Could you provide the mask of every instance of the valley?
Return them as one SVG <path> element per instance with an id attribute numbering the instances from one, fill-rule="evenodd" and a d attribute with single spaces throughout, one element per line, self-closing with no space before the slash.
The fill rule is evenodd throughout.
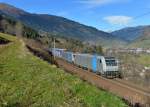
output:
<path id="1" fill-rule="evenodd" d="M 127 22 L 133 20 L 134 18 L 127 16 L 112 16 L 111 19 L 104 17 L 97 23 L 95 27 L 88 24 L 97 21 L 97 18 L 106 12 L 104 12 L 95 16 L 91 15 L 86 20 L 85 16 L 95 11 L 93 11 L 76 15 L 76 18 L 85 19 L 79 22 L 73 18 L 58 14 L 42 13 L 34 11 L 30 11 L 24 7 L 25 8 L 19 8 L 18 6 L 5 3 L 0 3 L 0 84 L 0 107 L 68 107 L 129 107 L 127 106 L 136 107 L 149 107 L 149 97 L 150 83 L 150 25 L 146 25 L 130 26 L 111 32 L 107 32 L 100 29 L 101 28 L 109 27 L 111 29 L 119 23 L 121 27 L 121 21 Z M 100 6 L 99 2 L 88 0 L 87 4 L 93 3 Z M 80 23 L 88 20 L 87 25 Z M 99 7 L 92 8 L 87 8 L 93 10 Z M 121 73 L 119 76 L 116 76 L 116 73 Z M 70 14 L 65 14 L 67 15 L 76 14 L 73 12 Z M 84 63 L 80 64 L 77 64 L 78 61 Z M 49 9 L 55 8 L 52 5 Z M 58 48 L 58 57 L 56 52 Z M 64 51 L 59 52 L 62 48 Z M 84 1 L 80 3 L 86 4 Z M 121 19 L 113 19 L 118 17 Z M 90 18 L 96 19 L 94 20 L 90 20 Z M 114 77 L 112 79 L 108 76 Z M 111 22 L 115 20 L 115 23 Z"/>

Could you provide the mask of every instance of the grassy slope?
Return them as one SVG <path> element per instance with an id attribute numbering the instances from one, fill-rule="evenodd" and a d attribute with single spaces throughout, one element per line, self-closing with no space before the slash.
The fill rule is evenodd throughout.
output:
<path id="1" fill-rule="evenodd" d="M 82 81 L 76 77 L 64 72 L 63 70 L 56 68 L 46 62 L 45 62 L 29 53 L 24 46 L 23 42 L 18 39 L 14 37 L 3 34 L 0 34 L 0 37 L 4 37 L 12 41 L 13 41 L 13 43 L 5 47 L 0 47 L 0 106 L 14 107 L 18 106 L 31 107 L 56 107 L 60 106 L 69 107 L 99 107 L 103 105 L 105 105 L 102 107 L 124 107 L 125 105 L 120 99 L 113 95 L 109 93 L 100 90 L 95 87 L 90 85 L 87 83 Z"/>
<path id="2" fill-rule="evenodd" d="M 129 45 L 132 47 L 139 47 L 146 48 L 150 48 L 150 27 L 146 27 L 144 30 L 144 31 L 142 35 L 143 36 L 141 36 L 134 41 L 134 42 Z"/>
<path id="3" fill-rule="evenodd" d="M 129 45 L 128 47 L 135 47 L 140 48 L 138 47 L 143 48 L 149 48 L 150 46 L 150 40 L 148 38 L 147 40 L 137 41 L 130 44 Z"/>
<path id="4" fill-rule="evenodd" d="M 142 54 L 143 55 L 139 55 L 141 56 L 137 58 L 138 62 L 143 65 L 149 67 L 150 67 L 150 55 L 146 55 Z"/>
<path id="5" fill-rule="evenodd" d="M 141 54 L 137 56 L 138 55 L 125 54 L 121 54 L 122 57 L 120 59 L 122 58 L 126 64 L 133 63 L 135 63 L 139 65 L 144 66 L 150 67 L 150 55 L 146 54 Z"/>

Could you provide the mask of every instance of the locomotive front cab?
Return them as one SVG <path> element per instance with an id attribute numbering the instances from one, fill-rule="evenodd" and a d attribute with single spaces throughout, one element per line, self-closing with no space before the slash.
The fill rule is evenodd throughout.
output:
<path id="1" fill-rule="evenodd" d="M 106 69 L 105 76 L 108 77 L 113 78 L 120 77 L 119 67 L 118 64 L 118 60 L 116 58 L 112 57 L 105 57 Z"/>

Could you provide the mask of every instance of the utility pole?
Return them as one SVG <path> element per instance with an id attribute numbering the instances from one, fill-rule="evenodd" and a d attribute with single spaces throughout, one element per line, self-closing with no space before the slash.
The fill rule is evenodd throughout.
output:
<path id="1" fill-rule="evenodd" d="M 55 58 L 55 37 L 53 38 L 54 42 L 54 60 Z"/>

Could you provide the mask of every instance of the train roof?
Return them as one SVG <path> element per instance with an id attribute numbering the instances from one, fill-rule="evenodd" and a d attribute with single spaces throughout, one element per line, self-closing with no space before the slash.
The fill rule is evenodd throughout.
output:
<path id="1" fill-rule="evenodd" d="M 104 56 L 99 55 L 93 55 L 85 53 L 75 53 L 75 55 L 79 55 L 84 56 L 93 57 L 94 56 L 100 58 Z"/>
<path id="2" fill-rule="evenodd" d="M 69 53 L 74 54 L 72 51 L 66 51 L 63 53 Z"/>
<path id="3" fill-rule="evenodd" d="M 66 49 L 56 48 L 50 48 L 53 49 L 63 51 L 67 50 Z"/>
<path id="4" fill-rule="evenodd" d="M 115 57 L 105 57 L 105 59 L 115 59 Z"/>

